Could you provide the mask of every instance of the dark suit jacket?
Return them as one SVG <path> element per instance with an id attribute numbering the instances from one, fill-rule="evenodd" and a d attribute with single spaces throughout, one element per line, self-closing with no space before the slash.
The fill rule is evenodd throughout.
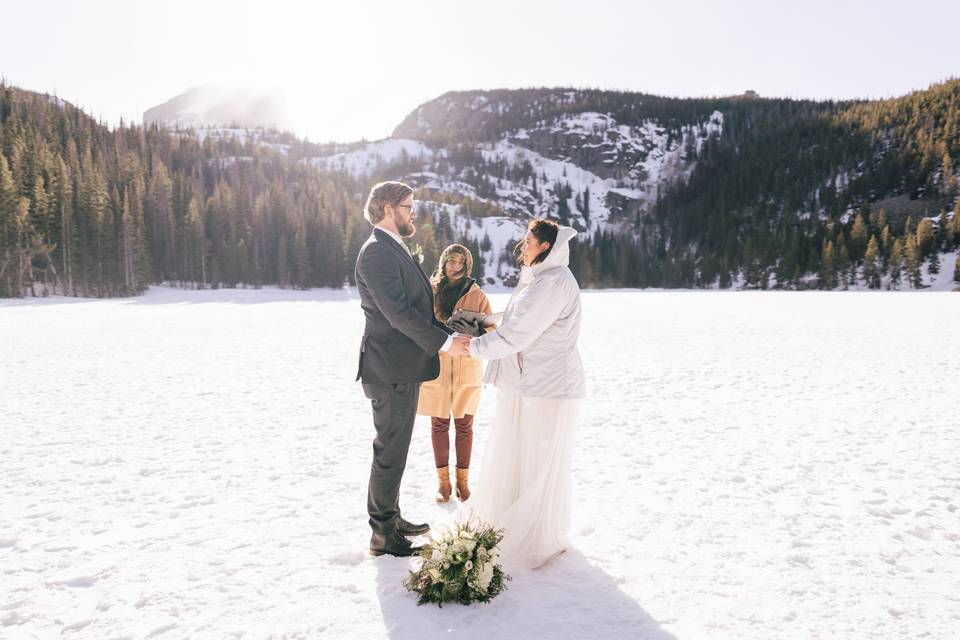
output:
<path id="1" fill-rule="evenodd" d="M 452 332 L 434 317 L 432 288 L 427 277 L 413 257 L 383 230 L 376 229 L 360 250 L 356 264 L 355 277 L 366 322 L 361 344 L 357 379 L 367 384 L 418 382 L 435 379 L 439 374 L 439 359 L 437 353 Z"/>

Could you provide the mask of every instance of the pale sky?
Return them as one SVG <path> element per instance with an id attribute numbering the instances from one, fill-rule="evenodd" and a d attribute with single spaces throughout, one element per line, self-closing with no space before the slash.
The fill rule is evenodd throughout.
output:
<path id="1" fill-rule="evenodd" d="M 283 96 L 296 132 L 316 141 L 384 138 L 417 105 L 451 90 L 561 86 L 627 90 L 672 96 L 731 95 L 752 89 L 764 96 L 819 98 L 889 97 L 960 75 L 960 2 L 921 0 L 909 2 L 845 0 L 768 1 L 679 0 L 660 2 L 594 0 L 587 2 L 510 0 L 378 1 L 370 0 L 300 1 L 272 0 L 268 2 L 181 0 L 143 4 L 127 1 L 0 0 L 4 26 L 0 46 L 0 75 L 16 87 L 57 94 L 113 125 L 123 119 L 140 122 L 144 111 L 194 86 L 212 83 L 275 89 Z"/>

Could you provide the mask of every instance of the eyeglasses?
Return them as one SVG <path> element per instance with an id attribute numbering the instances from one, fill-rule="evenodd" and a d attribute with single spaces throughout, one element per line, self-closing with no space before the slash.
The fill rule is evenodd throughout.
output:
<path id="1" fill-rule="evenodd" d="M 409 205 L 399 204 L 398 203 L 397 208 L 404 208 L 408 209 L 412 211 L 414 206 L 415 205 Z"/>

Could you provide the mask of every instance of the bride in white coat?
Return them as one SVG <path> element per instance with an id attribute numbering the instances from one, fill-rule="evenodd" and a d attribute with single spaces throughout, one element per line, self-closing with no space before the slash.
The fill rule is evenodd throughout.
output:
<path id="1" fill-rule="evenodd" d="M 479 519 L 505 530 L 500 557 L 506 567 L 538 568 L 566 549 L 570 515 L 571 451 L 579 400 L 585 396 L 584 374 L 577 346 L 581 320 L 580 288 L 569 268 L 569 242 L 578 232 L 548 220 L 532 220 L 521 247 L 522 266 L 518 283 L 495 331 L 469 341 L 470 354 L 490 361 L 484 380 L 498 388 L 497 408 L 472 506 Z"/>

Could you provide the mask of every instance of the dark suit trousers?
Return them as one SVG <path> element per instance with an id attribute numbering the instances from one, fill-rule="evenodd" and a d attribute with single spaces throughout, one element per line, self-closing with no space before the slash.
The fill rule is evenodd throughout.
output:
<path id="1" fill-rule="evenodd" d="M 368 487 L 368 509 L 370 525 L 374 533 L 386 535 L 395 530 L 396 519 L 400 514 L 398 499 L 401 480 L 404 472 L 414 424 L 419 395 L 420 382 L 392 384 L 362 384 L 364 393 L 371 402 L 375 429 L 377 434 L 373 442 L 373 458 Z"/>

